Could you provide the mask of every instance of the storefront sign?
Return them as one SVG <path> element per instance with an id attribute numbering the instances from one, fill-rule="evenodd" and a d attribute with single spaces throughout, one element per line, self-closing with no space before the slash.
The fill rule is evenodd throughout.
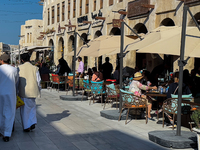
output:
<path id="1" fill-rule="evenodd" d="M 185 4 L 187 4 L 195 2 L 200 2 L 200 0 L 185 0 Z"/>
<path id="2" fill-rule="evenodd" d="M 3 52 L 10 51 L 11 48 L 10 47 L 8 44 L 3 44 Z"/>
<path id="3" fill-rule="evenodd" d="M 88 16 L 84 16 L 77 18 L 77 22 L 80 23 L 82 23 L 84 21 L 88 21 Z"/>
<path id="4" fill-rule="evenodd" d="M 136 0 L 138 1 L 133 1 L 128 3 L 128 13 L 127 17 L 129 18 L 141 15 L 146 14 L 149 12 L 149 8 L 141 6 L 144 5 L 149 5 L 150 3 L 150 1 L 148 0 Z"/>
<path id="5" fill-rule="evenodd" d="M 120 19 L 113 19 L 113 27 L 117 27 L 120 28 L 121 26 L 121 22 L 124 20 Z"/>

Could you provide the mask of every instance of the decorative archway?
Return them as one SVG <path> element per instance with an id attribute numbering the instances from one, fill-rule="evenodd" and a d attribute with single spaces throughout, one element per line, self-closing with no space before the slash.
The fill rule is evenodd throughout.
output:
<path id="1" fill-rule="evenodd" d="M 175 26 L 175 25 L 174 21 L 170 18 L 165 18 L 160 24 L 160 26 Z"/>
<path id="2" fill-rule="evenodd" d="M 139 34 L 142 33 L 146 34 L 148 31 L 146 27 L 143 23 L 139 23 L 135 25 L 133 29 L 135 32 Z"/>
<path id="3" fill-rule="evenodd" d="M 51 49 L 51 51 L 49 51 L 49 59 L 53 61 L 54 61 L 54 43 L 52 39 L 50 39 L 49 42 L 49 46 L 53 47 Z"/>
<path id="4" fill-rule="evenodd" d="M 99 31 L 96 31 L 94 35 L 94 39 L 97 38 L 102 35 L 102 32 L 98 30 Z"/>
<path id="5" fill-rule="evenodd" d="M 57 53 L 58 55 L 57 54 L 58 58 L 60 58 L 64 56 L 64 48 L 65 50 L 64 44 L 64 40 L 61 36 L 58 42 L 58 49 Z"/>
<path id="6" fill-rule="evenodd" d="M 109 35 L 121 35 L 121 30 L 119 28 L 115 27 L 113 28 L 112 28 Z"/>

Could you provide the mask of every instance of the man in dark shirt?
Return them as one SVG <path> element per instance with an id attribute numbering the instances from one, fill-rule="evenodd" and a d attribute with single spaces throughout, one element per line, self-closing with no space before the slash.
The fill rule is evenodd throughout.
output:
<path id="1" fill-rule="evenodd" d="M 111 74 L 113 70 L 113 66 L 112 65 L 109 61 L 109 57 L 106 57 L 105 60 L 106 61 L 102 66 L 103 72 L 103 76 L 104 80 L 109 79 L 111 78 Z"/>

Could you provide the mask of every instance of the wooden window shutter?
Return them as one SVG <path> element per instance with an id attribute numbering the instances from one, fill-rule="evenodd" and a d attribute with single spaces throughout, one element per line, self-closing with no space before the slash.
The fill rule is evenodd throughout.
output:
<path id="1" fill-rule="evenodd" d="M 80 0 L 80 17 L 82 14 L 82 0 Z"/>
<path id="2" fill-rule="evenodd" d="M 54 5 L 52 8 L 52 24 L 54 24 L 55 15 L 54 12 L 55 14 L 54 9 Z"/>
<path id="3" fill-rule="evenodd" d="M 113 0 L 109 0 L 109 6 L 113 5 Z"/>
<path id="4" fill-rule="evenodd" d="M 89 11 L 89 0 L 86 0 L 86 5 L 85 9 L 86 9 L 85 11 L 86 15 Z"/>
<path id="5" fill-rule="evenodd" d="M 60 4 L 57 4 L 57 22 L 61 21 L 60 20 Z"/>
<path id="6" fill-rule="evenodd" d="M 48 25 L 50 25 L 50 9 L 48 7 Z"/>
<path id="7" fill-rule="evenodd" d="M 94 6 L 93 4 L 94 8 L 93 10 L 96 11 L 96 0 L 94 0 Z"/>
<path id="8" fill-rule="evenodd" d="M 104 8 L 103 7 L 103 0 L 100 0 L 100 9 Z"/>
<path id="9" fill-rule="evenodd" d="M 75 18 L 76 14 L 76 0 L 74 0 L 73 3 L 73 18 Z"/>
<path id="10" fill-rule="evenodd" d="M 62 21 L 66 20 L 65 19 L 65 1 L 63 1 L 62 4 Z"/>
<path id="11" fill-rule="evenodd" d="M 70 0 L 68 0 L 68 19 L 70 19 Z"/>

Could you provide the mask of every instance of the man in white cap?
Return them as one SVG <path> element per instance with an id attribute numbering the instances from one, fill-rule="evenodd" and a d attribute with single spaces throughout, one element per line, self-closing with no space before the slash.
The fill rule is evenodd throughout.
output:
<path id="1" fill-rule="evenodd" d="M 9 66 L 10 56 L 6 53 L 0 56 L 0 65 L 1 63 L 0 70 L 0 134 L 4 135 L 3 136 L 3 140 L 6 142 L 10 141 L 9 140 L 9 137 L 11 137 L 13 126 L 14 121 L 15 117 L 16 107 L 16 87 L 18 80 L 18 70 L 14 67 L 10 65 Z"/>
<path id="2" fill-rule="evenodd" d="M 19 95 L 24 102 L 26 104 L 23 106 L 21 106 L 20 111 L 22 120 L 23 128 L 25 132 L 28 132 L 34 129 L 36 124 L 37 124 L 36 111 L 36 103 L 35 101 L 37 97 L 40 97 L 40 88 L 41 90 L 40 82 L 41 80 L 38 67 L 32 65 L 29 61 L 30 61 L 30 57 L 28 53 L 25 53 L 21 55 L 21 59 L 23 63 L 23 64 L 19 66 Z"/>

